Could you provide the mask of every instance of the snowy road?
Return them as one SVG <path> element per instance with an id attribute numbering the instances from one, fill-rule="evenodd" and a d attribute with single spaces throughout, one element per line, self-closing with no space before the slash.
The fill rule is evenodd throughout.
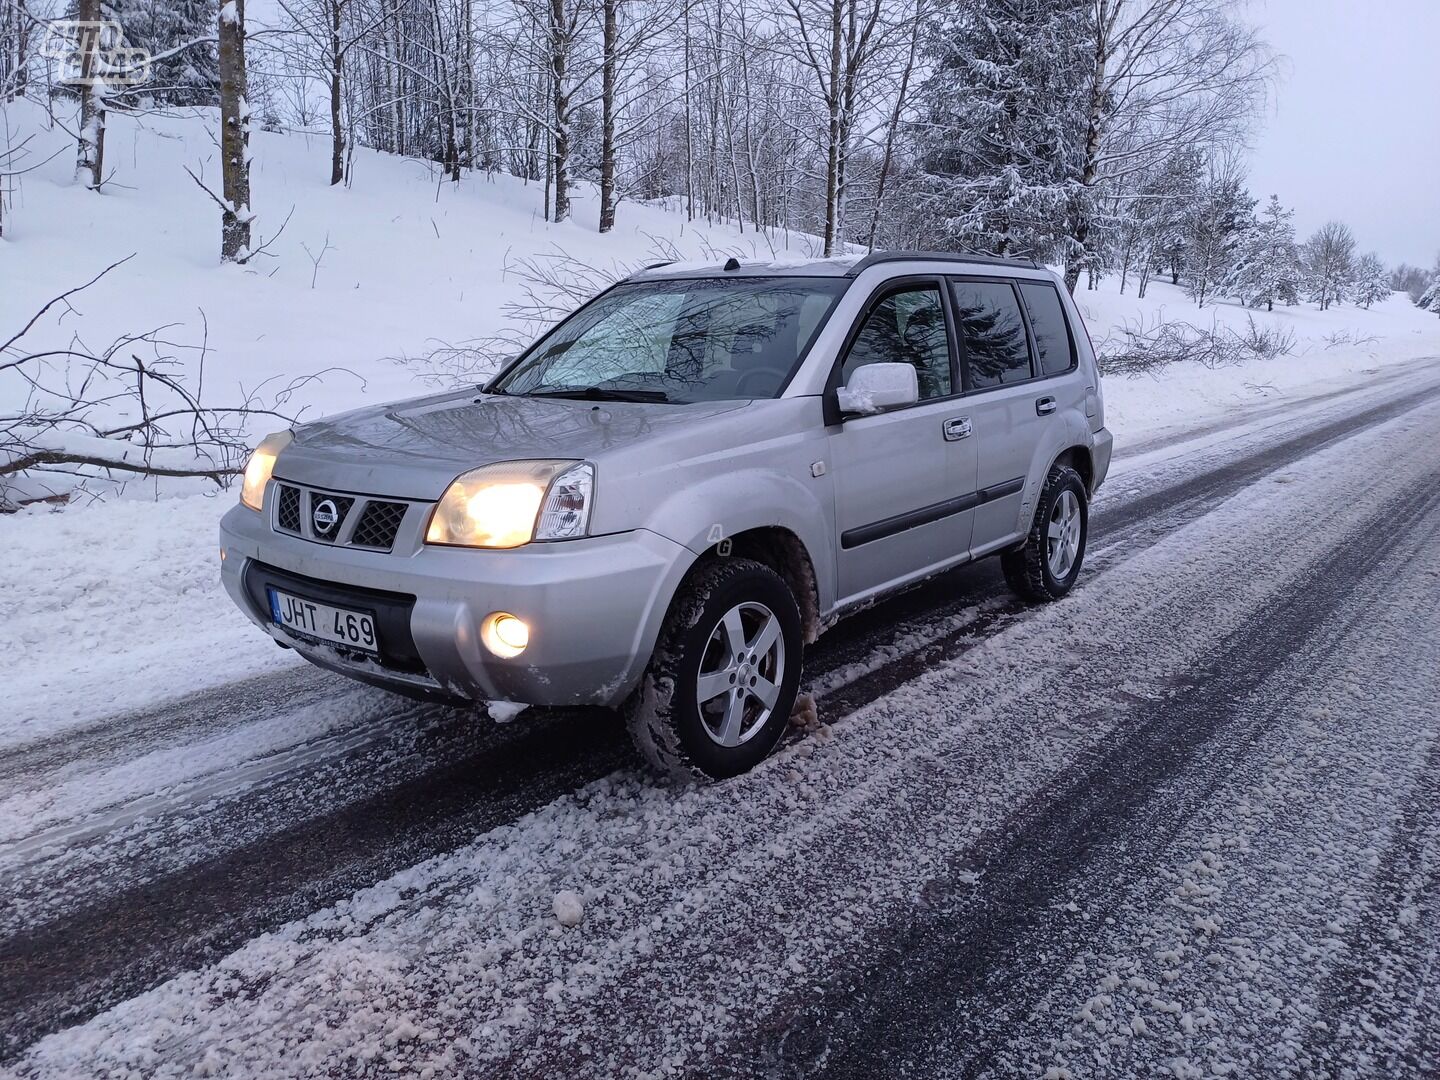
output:
<path id="1" fill-rule="evenodd" d="M 674 789 L 644 778 L 614 721 L 602 714 L 528 715 L 505 727 L 305 672 L 236 684 L 0 755 L 0 1058 L 20 1076 L 86 1076 L 121 1065 L 155 1075 L 433 1075 L 1008 1076 L 1423 1075 L 1440 1069 L 1440 804 L 1440 547 L 1440 377 L 1427 365 L 1406 367 L 1367 387 L 1152 440 L 1119 459 L 1096 511 L 1087 571 L 1074 597 L 1040 611 L 1017 608 L 989 564 L 961 571 L 839 625 L 807 660 L 822 722 L 754 774 L 717 787 Z M 559 929 L 551 901 L 564 888 L 585 898 L 582 924 Z"/>

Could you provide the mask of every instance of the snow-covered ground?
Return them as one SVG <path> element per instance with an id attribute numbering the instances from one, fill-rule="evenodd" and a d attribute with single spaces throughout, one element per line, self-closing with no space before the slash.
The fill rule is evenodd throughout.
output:
<path id="1" fill-rule="evenodd" d="M 1267 362 L 1105 381 L 1118 456 L 1100 505 L 1085 585 L 1063 605 L 1017 614 L 983 581 L 973 607 L 903 599 L 864 630 L 836 629 L 806 659 L 823 721 L 750 776 L 704 789 L 659 785 L 627 765 L 618 737 L 551 718 L 493 728 L 297 667 L 234 611 L 218 586 L 214 525 L 235 494 L 136 482 L 101 499 L 0 517 L 0 943 L 19 956 L 35 934 L 37 984 L 66 962 L 103 985 L 153 989 L 102 1011 L 85 987 L 0 985 L 0 1003 L 63 1001 L 96 1018 L 41 1042 L 13 1064 L 17 1076 L 701 1075 L 823 1072 L 832 1049 L 838 1075 L 963 1073 L 980 1053 L 1004 1076 L 1315 1074 L 1344 1059 L 1375 1075 L 1404 1075 L 1433 980 L 1433 889 L 1437 642 L 1434 607 L 1440 321 L 1397 298 L 1372 310 L 1202 311 L 1163 281 L 1141 302 L 1106 285 L 1079 296 L 1095 340 L 1156 317 L 1294 332 L 1296 351 Z M 216 395 L 337 367 L 296 399 L 316 413 L 419 392 L 419 369 L 387 359 L 494 333 L 522 286 L 505 264 L 562 250 L 595 266 L 630 265 L 672 244 L 683 256 L 809 254 L 808 237 L 761 239 L 650 207 L 623 205 L 616 234 L 596 235 L 592 199 L 564 226 L 539 220 L 540 191 L 507 177 L 442 184 L 427 165 L 359 151 L 353 189 L 329 188 L 327 144 L 257 131 L 254 180 L 263 236 L 290 222 L 256 267 L 218 267 L 215 210 L 182 169 L 215 175 L 205 118 L 112 118 L 107 154 L 116 177 L 99 197 L 70 185 L 66 154 L 24 177 L 0 247 L 0 334 L 115 260 L 135 256 L 36 329 L 35 341 L 104 344 L 126 331 L 176 322 L 175 339 L 208 338 L 207 389 Z M 1012 999 L 968 983 L 960 961 L 926 984 L 927 957 L 960 956 L 935 922 L 1015 918 L 1028 902 L 1059 920 L 1032 971 L 1006 970 Z M 889 1044 L 867 1039 L 867 1008 L 829 1001 L 827 1038 L 807 1044 L 804 1021 L 840 968 L 867 982 L 919 1026 L 939 1001 L 955 1014 Z M 1078 807 L 1072 862 L 1028 864 L 1004 839 L 1056 805 Z M 37 160 L 66 144 L 31 104 L 6 109 L 12 140 L 34 129 Z M 1147 814 L 1127 810 L 1131 776 L 1166 764 Z M 999 953 L 1034 959 L 1017 923 Z M 131 940 L 135 926 L 167 925 L 175 940 Z M 1131 746 L 1154 729 L 1170 736 L 1150 758 Z M 1166 786 L 1214 796 L 1200 807 L 1175 804 Z M 1030 848 L 1065 853 L 1070 831 Z"/>
<path id="2" fill-rule="evenodd" d="M 4 118 L 14 142 L 33 132 L 32 161 L 61 153 L 21 182 L 0 247 L 0 329 L 16 326 L 51 298 L 126 256 L 134 256 L 30 334 L 36 344 L 55 344 L 77 334 L 94 348 L 132 331 L 170 324 L 173 340 L 209 344 L 205 381 L 212 400 L 231 399 L 268 381 L 329 372 L 298 392 L 292 404 L 311 415 L 421 392 L 419 369 L 393 361 L 506 330 L 503 304 L 522 297 L 523 284 L 504 269 L 515 261 L 563 251 L 590 265 L 619 270 L 672 247 L 693 259 L 721 250 L 762 257 L 810 254 L 813 238 L 739 234 L 731 226 L 690 223 L 667 209 L 626 204 L 614 234 L 595 232 L 595 201 L 582 186 L 573 221 L 554 226 L 540 219 L 541 190 L 506 176 L 442 183 L 426 163 L 359 150 L 351 189 L 328 186 L 328 144 L 307 137 L 255 132 L 253 180 L 260 236 L 273 240 L 268 256 L 245 268 L 217 266 L 215 209 L 183 169 L 214 179 L 213 117 L 113 117 L 106 160 L 116 173 L 103 195 L 71 185 L 66 136 L 29 102 L 7 105 Z M 202 686 L 296 662 L 253 634 L 218 589 L 213 528 L 233 494 L 199 490 L 199 482 L 130 482 L 123 494 L 53 512 L 48 506 L 0 519 L 0 542 L 9 572 L 0 578 L 0 651 L 13 659 L 0 745 L 13 745 Z M 1121 326 L 1164 317 L 1244 329 L 1247 318 L 1295 332 L 1296 353 L 1264 363 L 1216 370 L 1172 368 L 1157 377 L 1106 380 L 1107 414 L 1120 450 L 1156 431 L 1366 380 L 1375 369 L 1440 352 L 1440 322 L 1398 297 L 1372 310 L 1296 308 L 1270 314 L 1221 305 L 1199 313 L 1177 288 L 1154 282 L 1145 301 L 1116 294 L 1114 281 L 1079 297 L 1097 342 Z M 0 376 L 0 402 L 23 391 Z M 1337 333 L 1364 343 L 1328 345 Z"/>
<path id="3" fill-rule="evenodd" d="M 1402 981 L 1417 952 L 1423 958 L 1433 895 L 1386 907 L 1386 868 L 1434 780 L 1432 711 L 1440 635 L 1415 631 L 1439 568 L 1429 537 L 1438 512 L 1433 441 L 1440 429 L 1433 376 L 1424 383 L 1430 403 L 1258 478 L 1149 543 L 1129 534 L 1101 541 L 1087 585 L 1065 602 L 1005 623 L 899 689 L 792 744 L 754 773 L 723 785 L 677 790 L 628 771 L 610 774 L 442 856 L 422 862 L 37 1044 L 15 1067 L 27 1079 L 132 1070 L 147 1076 L 501 1075 L 758 1076 L 777 1054 L 798 1075 L 825 1072 L 830 1051 L 805 1043 L 807 1009 L 833 1009 L 839 1075 L 880 1075 L 857 1065 L 892 1051 L 844 1039 L 883 1019 L 900 1044 L 884 1073 L 903 1076 L 901 1051 L 921 1061 L 911 1076 L 960 1074 L 977 1049 L 959 1038 L 972 1014 L 1003 1075 L 1311 1075 L 1343 1061 L 1381 1062 L 1426 986 Z M 1028 903 L 1058 925 L 1055 951 L 991 988 L 970 986 L 948 951 L 967 926 L 1001 927 Z M 889 948 L 910 949 L 919 993 L 894 1011 L 857 1016 L 819 994 L 839 967 L 869 982 L 913 970 L 885 959 Z M 1095 812 L 1035 848 L 1005 839 L 1059 792 Z M 1371 934 L 1388 943 L 1376 999 L 1356 1015 L 1337 995 Z M 1159 806 L 1137 816 L 1105 798 L 1141 798 L 1153 782 L 1129 770 L 1160 769 Z M 1372 713 L 1375 671 L 1411 672 L 1386 690 L 1383 717 Z M 1068 854 L 1054 880 L 1022 859 L 1046 849 Z M 1169 790 L 1213 800 L 1194 824 Z M 939 1011 L 955 1018 L 906 1042 L 903 1032 Z M 1027 1009 L 1029 977 L 1049 988 L 1039 1010 Z M 1316 502 L 1357 511 L 1316 516 Z M 1172 740 L 1143 749 L 1156 728 Z"/>
<path id="4" fill-rule="evenodd" d="M 443 184 L 426 164 L 360 150 L 352 189 L 328 186 L 328 146 L 320 139 L 256 132 L 254 179 L 260 234 L 268 239 L 286 222 L 268 257 L 245 269 L 216 265 L 214 208 L 183 170 L 210 177 L 216 169 L 211 117 L 113 117 L 106 155 L 115 177 L 98 197 L 70 184 L 67 137 L 31 102 L 17 102 L 4 110 L 12 142 L 34 133 L 33 160 L 62 152 L 20 184 L 0 249 L 0 330 L 15 327 L 51 298 L 120 259 L 131 259 L 31 332 L 35 344 L 60 344 L 73 334 L 98 347 L 127 332 L 174 323 L 171 339 L 208 345 L 206 389 L 218 401 L 271 381 L 328 371 L 321 381 L 303 387 L 293 404 L 312 415 L 419 392 L 418 370 L 392 360 L 505 330 L 503 303 L 521 297 L 522 283 L 504 271 L 508 263 L 563 251 L 593 266 L 618 269 L 651 258 L 669 244 L 692 258 L 721 249 L 762 256 L 810 253 L 812 238 L 741 235 L 726 225 L 707 227 L 656 207 L 625 205 L 616 232 L 602 238 L 594 229 L 595 204 L 582 187 L 574 221 L 554 226 L 539 219 L 540 190 L 504 175 Z M 219 592 L 213 527 L 234 494 L 199 490 L 199 482 L 131 483 L 124 492 L 55 512 L 46 506 L 0 519 L 0 540 L 9 572 L 0 578 L 0 650 L 14 659 L 0 745 L 11 745 L 200 686 L 296 662 L 255 636 Z M 1247 320 L 1295 332 L 1296 353 L 1261 364 L 1225 369 L 1171 368 L 1156 377 L 1106 380 L 1107 414 L 1120 451 L 1154 431 L 1363 381 L 1381 367 L 1440 352 L 1440 322 L 1398 297 L 1374 310 L 1294 308 L 1270 314 L 1223 304 L 1202 312 L 1166 282 L 1153 283 L 1145 301 L 1115 293 L 1113 280 L 1079 298 L 1097 342 L 1124 326 L 1165 317 L 1244 330 Z M 0 375 L 0 401 L 14 401 L 24 388 Z M 1336 334 L 1364 343 L 1330 345 Z"/>

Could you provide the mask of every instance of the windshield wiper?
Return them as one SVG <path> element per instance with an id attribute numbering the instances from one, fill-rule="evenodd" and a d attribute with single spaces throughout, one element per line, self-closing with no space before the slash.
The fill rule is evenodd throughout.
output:
<path id="1" fill-rule="evenodd" d="M 605 401 L 652 402 L 670 403 L 672 399 L 662 391 L 650 390 L 586 387 L 584 388 L 563 388 L 534 390 L 527 392 L 524 396 L 567 398 L 583 400 Z"/>

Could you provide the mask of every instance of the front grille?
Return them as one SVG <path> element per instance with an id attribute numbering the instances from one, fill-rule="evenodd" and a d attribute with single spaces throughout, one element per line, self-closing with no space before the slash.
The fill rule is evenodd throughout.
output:
<path id="1" fill-rule="evenodd" d="M 357 546 L 388 550 L 392 547 L 407 509 L 407 504 L 372 500 L 367 503 L 352 535 L 351 543 Z"/>
<path id="2" fill-rule="evenodd" d="M 352 546 L 374 551 L 392 551 L 411 503 L 334 493 L 299 486 L 289 482 L 277 482 L 273 529 L 314 542 L 338 546 Z"/>
<path id="3" fill-rule="evenodd" d="M 278 485 L 279 499 L 277 513 L 277 526 L 284 531 L 299 533 L 301 529 L 300 508 L 300 493 L 299 489 L 285 485 Z"/>

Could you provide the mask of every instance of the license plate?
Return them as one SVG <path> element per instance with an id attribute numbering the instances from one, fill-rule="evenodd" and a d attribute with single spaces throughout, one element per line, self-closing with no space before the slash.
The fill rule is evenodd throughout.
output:
<path id="1" fill-rule="evenodd" d="M 327 642 L 378 654 L 378 645 L 373 614 L 338 608 L 282 592 L 272 588 L 268 590 L 274 623 L 289 631 Z"/>

